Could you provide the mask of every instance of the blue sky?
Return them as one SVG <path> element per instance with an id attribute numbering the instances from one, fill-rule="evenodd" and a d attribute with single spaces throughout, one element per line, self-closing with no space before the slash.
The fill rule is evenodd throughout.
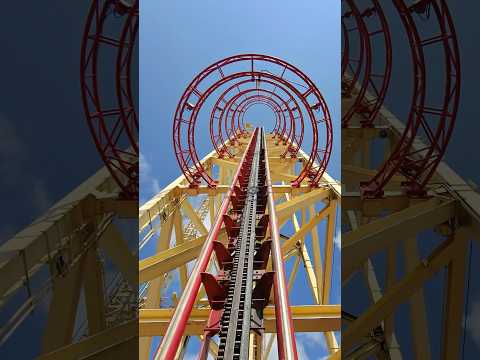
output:
<path id="1" fill-rule="evenodd" d="M 244 1 L 233 4 L 219 1 L 204 1 L 162 2 L 147 0 L 142 2 L 142 17 L 140 34 L 140 115 L 142 119 L 140 138 L 143 155 L 151 166 L 150 171 L 155 180 L 149 177 L 142 177 L 141 192 L 142 200 L 151 195 L 151 190 L 168 184 L 180 173 L 174 158 L 171 135 L 172 121 L 177 103 L 186 86 L 197 73 L 215 61 L 234 54 L 253 52 L 277 56 L 299 67 L 312 79 L 325 97 L 330 109 L 335 127 L 335 144 L 339 144 L 340 85 L 339 76 L 340 37 L 339 22 L 340 5 L 336 0 L 283 2 L 273 1 Z M 338 179 L 340 174 L 340 157 L 339 147 L 334 145 L 335 149 L 331 159 L 328 171 Z M 199 152 L 201 156 L 211 149 L 209 140 L 202 143 L 199 138 Z"/>
<path id="2" fill-rule="evenodd" d="M 207 1 L 161 2 L 153 0 L 144 0 L 141 4 L 142 17 L 140 33 L 140 115 L 142 122 L 140 137 L 142 155 L 141 162 L 140 198 L 142 203 L 181 174 L 172 147 L 172 121 L 177 103 L 185 88 L 197 73 L 215 61 L 234 54 L 249 53 L 260 53 L 279 57 L 300 68 L 314 81 L 325 98 L 330 110 L 334 127 L 334 148 L 328 170 L 331 175 L 338 179 L 340 175 L 339 123 L 340 109 L 340 21 L 340 4 L 337 0 L 281 2 L 269 0 L 260 2 L 252 1 L 235 2 Z M 325 353 L 324 337 L 313 334 L 300 334 L 298 340 L 302 359 L 321 359 Z M 271 114 L 261 107 L 256 107 L 250 114 L 253 119 L 261 118 L 267 131 L 271 126 Z M 292 303 L 300 303 L 309 292 L 307 284 L 298 282 L 294 285 L 295 295 L 291 299 Z M 197 143 L 198 154 L 202 156 L 212 149 L 209 138 L 199 136 Z M 339 286 L 332 285 L 332 300 L 337 303 L 341 300 Z M 337 275 L 340 269 L 339 253 L 336 247 L 334 265 Z M 197 345 L 194 340 L 189 347 L 189 354 L 193 353 Z M 299 268 L 298 280 L 302 278 L 303 267 Z M 141 257 L 150 253 L 147 246 Z M 287 263 L 287 274 L 292 264 Z M 319 229 L 321 235 L 324 229 L 321 225 Z M 290 231 L 291 224 L 284 231 Z"/>

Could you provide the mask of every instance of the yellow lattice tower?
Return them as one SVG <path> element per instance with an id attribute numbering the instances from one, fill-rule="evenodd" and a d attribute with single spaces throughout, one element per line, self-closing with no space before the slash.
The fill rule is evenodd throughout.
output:
<path id="1" fill-rule="evenodd" d="M 9 320 L 2 328 L 2 344 L 24 322 L 30 322 L 29 315 L 47 305 L 47 319 L 43 332 L 36 334 L 43 339 L 40 359 L 93 358 L 98 355 L 113 358 L 122 355 L 135 357 L 137 353 L 137 341 L 134 337 L 137 328 L 136 303 L 138 284 L 136 269 L 137 249 L 131 247 L 134 233 L 125 231 L 125 223 L 137 218 L 138 204 L 137 200 L 121 200 L 118 195 L 120 190 L 106 168 L 103 168 L 50 208 L 46 213 L 1 246 L 0 277 L 0 306 L 15 310 Z M 112 264 L 108 269 L 104 266 L 106 262 Z M 21 302 L 22 292 L 27 294 Z"/>
<path id="2" fill-rule="evenodd" d="M 155 241 L 156 253 L 139 261 L 140 286 L 147 289 L 142 295 L 143 306 L 140 310 L 140 359 L 148 359 L 153 351 L 152 337 L 164 335 L 175 306 L 189 275 L 189 262 L 195 261 L 208 234 L 209 224 L 213 223 L 223 197 L 232 183 L 232 177 L 239 165 L 240 155 L 233 158 L 219 158 L 216 152 L 212 151 L 200 161 L 210 174 L 219 173 L 219 184 L 213 188 L 202 186 L 190 188 L 183 175 L 171 183 L 140 208 L 140 242 Z M 312 299 L 305 299 L 305 303 L 315 305 L 296 305 L 291 307 L 295 332 L 323 332 L 331 355 L 340 358 L 340 352 L 334 333 L 340 330 L 340 304 L 329 304 L 332 272 L 336 215 L 340 200 L 340 185 L 325 172 L 319 188 L 312 188 L 306 182 L 295 188 L 290 185 L 290 181 L 296 178 L 296 162 L 306 162 L 306 154 L 301 150 L 298 158 L 284 158 L 279 156 L 285 151 L 285 145 L 268 134 L 266 142 L 280 231 L 288 236 L 283 236 L 282 251 L 284 261 L 293 258 L 293 266 L 288 276 L 288 289 L 292 289 L 300 265 L 305 267 L 306 278 L 299 281 L 310 288 Z M 177 358 L 184 354 L 189 337 L 196 336 L 202 338 L 210 309 L 203 286 L 202 286 L 188 322 L 181 345 L 177 351 Z M 265 336 L 261 340 L 251 334 L 250 359 L 267 359 L 275 338 L 275 318 L 272 294 L 264 313 Z M 180 293 L 168 293 L 165 284 L 168 274 L 178 271 Z M 248 138 L 231 145 L 233 153 L 241 155 L 245 150 Z M 211 340 L 209 347 L 210 355 L 217 356 L 218 344 Z M 196 237 L 186 236 L 186 227 L 196 229 Z M 225 227 L 221 229 L 219 240 L 226 241 Z M 214 273 L 216 261 L 212 255 L 209 266 Z M 162 300 L 168 294 L 172 297 L 165 307 Z M 306 245 L 305 238 L 311 235 L 311 249 Z M 291 224 L 293 231 L 285 234 L 287 222 Z M 319 228 L 323 221 L 325 231 L 320 233 Z M 208 203 L 208 217 L 204 210 Z"/>
<path id="3" fill-rule="evenodd" d="M 400 310 L 400 305 L 407 303 L 411 319 L 409 336 L 413 345 L 413 352 L 417 359 L 431 359 L 431 323 L 427 320 L 425 287 L 428 281 L 444 269 L 447 274 L 443 293 L 444 312 L 431 315 L 443 318 L 441 358 L 450 359 L 459 358 L 463 327 L 468 244 L 469 239 L 478 239 L 480 220 L 480 195 L 444 162 L 440 163 L 434 175 L 427 186 L 429 192 L 424 196 L 418 197 L 408 196 L 401 184 L 407 179 L 398 174 L 393 177 L 385 188 L 384 197 L 366 198 L 360 194 L 359 182 L 370 180 L 377 171 L 374 158 L 380 155 L 386 160 L 405 128 L 404 124 L 383 106 L 372 127 L 350 126 L 342 130 L 342 181 L 343 189 L 342 216 L 343 224 L 347 224 L 348 231 L 342 235 L 342 285 L 347 286 L 357 272 L 363 273 L 363 288 L 370 298 L 370 304 L 362 313 L 346 315 L 347 325 L 342 333 L 342 346 L 344 355 L 352 359 L 361 356 L 374 356 L 381 358 L 402 359 L 402 350 L 395 332 L 395 316 Z M 426 236 L 435 237 L 440 244 L 427 255 L 420 257 L 419 246 Z M 375 267 L 372 258 L 382 252 L 386 253 L 386 268 Z M 426 147 L 418 137 L 414 144 L 415 150 Z M 385 286 L 381 286 L 378 279 L 380 271 L 384 271 Z M 406 272 L 398 279 L 397 266 L 403 266 Z M 345 300 L 343 307 L 345 311 L 349 300 Z M 359 123 L 359 118 L 354 118 L 352 124 Z M 381 151 L 378 141 L 383 141 Z M 403 259 L 404 264 L 399 264 L 399 259 Z M 435 235 L 425 235 L 426 231 Z"/>

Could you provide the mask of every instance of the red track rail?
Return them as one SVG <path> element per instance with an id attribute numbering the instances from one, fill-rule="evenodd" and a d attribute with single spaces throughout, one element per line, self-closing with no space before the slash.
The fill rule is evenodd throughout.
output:
<path id="1" fill-rule="evenodd" d="M 136 44 L 138 28 L 138 0 L 129 3 L 125 1 L 111 0 L 93 0 L 86 21 L 81 51 L 80 69 L 81 89 L 84 109 L 88 125 L 96 146 L 106 166 L 121 189 L 123 197 L 134 199 L 138 197 L 138 123 L 131 85 L 131 65 Z M 116 71 L 112 84 L 102 87 L 106 77 L 113 63 Z M 120 34 L 118 34 L 118 23 L 120 23 Z"/>
<path id="2" fill-rule="evenodd" d="M 201 284 L 201 273 L 205 271 L 211 256 L 213 249 L 213 242 L 217 239 L 224 220 L 224 216 L 227 212 L 231 201 L 230 198 L 234 193 L 235 186 L 238 184 L 240 174 L 244 166 L 248 165 L 246 161 L 247 155 L 253 151 L 256 137 L 259 133 L 256 129 L 250 140 L 246 150 L 234 175 L 232 183 L 222 203 L 198 257 L 194 267 L 191 272 L 182 294 L 160 345 L 154 357 L 155 360 L 169 360 L 174 359 L 177 349 L 179 345 Z"/>

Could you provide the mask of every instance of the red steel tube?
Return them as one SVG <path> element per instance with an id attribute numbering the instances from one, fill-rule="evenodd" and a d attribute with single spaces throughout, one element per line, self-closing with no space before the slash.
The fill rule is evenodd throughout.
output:
<path id="1" fill-rule="evenodd" d="M 268 200 L 269 223 L 272 242 L 271 248 L 273 268 L 275 272 L 274 283 L 274 294 L 276 321 L 277 337 L 277 342 L 279 359 L 296 360 L 298 359 L 295 336 L 293 328 L 293 323 L 289 303 L 285 270 L 281 248 L 278 224 L 275 211 L 275 207 L 270 172 L 267 149 L 266 136 L 264 140 L 265 156 L 266 180 Z"/>
<path id="2" fill-rule="evenodd" d="M 254 145 L 254 141 L 259 131 L 255 130 L 242 157 L 229 189 L 223 201 L 210 230 L 193 269 L 180 299 L 160 345 L 158 348 L 154 357 L 155 360 L 173 360 L 180 343 L 199 290 L 201 282 L 201 278 L 200 273 L 205 271 L 213 250 L 213 243 L 218 237 L 223 221 L 223 215 L 227 213 L 228 207 L 230 203 L 230 197 L 238 180 L 238 177 L 243 166 L 249 149 Z"/>

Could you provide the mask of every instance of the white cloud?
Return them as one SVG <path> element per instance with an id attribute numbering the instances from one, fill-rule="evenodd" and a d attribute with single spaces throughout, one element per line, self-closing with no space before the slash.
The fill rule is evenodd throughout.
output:
<path id="1" fill-rule="evenodd" d="M 140 187 L 145 194 L 144 195 L 149 199 L 161 191 L 160 185 L 157 179 L 153 175 L 152 170 L 152 166 L 144 154 L 140 153 L 140 162 L 139 166 L 140 176 L 139 183 L 140 181 Z"/>
<path id="2" fill-rule="evenodd" d="M 304 360 L 326 360 L 329 356 L 327 352 L 327 349 L 323 334 L 321 333 L 301 333 L 296 336 L 297 342 L 296 340 L 298 358 Z M 277 341 L 275 337 L 268 359 L 269 360 L 277 360 L 278 358 Z M 266 347 L 266 341 L 264 345 Z"/>
<path id="3" fill-rule="evenodd" d="M 327 349 L 324 336 L 323 333 L 319 333 L 309 332 L 307 333 L 302 333 L 298 335 L 299 338 L 304 341 L 310 345 L 317 347 L 319 346 L 323 349 Z"/>
<path id="4" fill-rule="evenodd" d="M 297 341 L 297 351 L 298 359 L 309 359 L 307 360 L 313 359 L 312 356 L 308 355 L 308 354 L 302 341 Z"/>
<path id="5" fill-rule="evenodd" d="M 478 349 L 480 349 L 480 301 L 472 302 L 472 307 L 467 317 L 467 321 L 466 325 L 468 334 L 470 335 Z"/>
<path id="6" fill-rule="evenodd" d="M 337 230 L 334 237 L 334 242 L 335 246 L 339 249 L 341 249 L 341 233 L 340 229 L 337 229 Z"/>

